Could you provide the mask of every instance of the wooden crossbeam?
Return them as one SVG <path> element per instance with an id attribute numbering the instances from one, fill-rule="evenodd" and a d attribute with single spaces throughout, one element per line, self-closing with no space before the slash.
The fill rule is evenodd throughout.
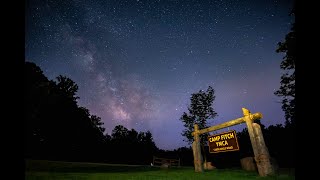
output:
<path id="1" fill-rule="evenodd" d="M 240 117 L 242 118 L 239 118 L 232 120 L 229 121 L 218 125 L 212 126 L 208 128 L 202 129 L 197 132 L 196 131 L 192 132 L 192 137 L 193 135 L 194 137 L 195 133 L 202 134 L 217 130 L 232 126 L 243 123 L 245 122 L 245 118 L 244 117 Z M 260 119 L 262 118 L 262 114 L 258 112 L 258 113 L 253 114 L 249 114 L 252 115 L 253 119 L 253 120 Z"/>

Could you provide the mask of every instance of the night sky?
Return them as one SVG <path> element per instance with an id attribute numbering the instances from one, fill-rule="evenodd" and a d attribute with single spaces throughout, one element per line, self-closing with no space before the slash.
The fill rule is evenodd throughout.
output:
<path id="1" fill-rule="evenodd" d="M 280 77 L 284 72 L 279 68 L 284 54 L 276 53 L 277 43 L 284 40 L 285 36 L 290 30 L 293 17 L 289 16 L 293 2 L 289 0 L 284 1 L 270 0 L 223 0 L 217 1 L 195 0 L 57 0 L 30 0 L 26 2 L 25 21 L 25 60 L 36 63 L 51 81 L 59 75 L 64 75 L 72 79 L 79 87 L 78 94 L 78 104 L 89 109 L 91 114 L 101 117 L 105 125 L 106 133 L 110 134 L 114 126 L 121 124 L 129 129 L 133 128 L 138 131 L 150 130 L 157 146 L 162 149 L 172 149 L 187 145 L 182 136 L 183 124 L 179 119 L 183 112 L 187 112 L 191 94 L 212 86 L 215 90 L 216 99 L 213 106 L 218 115 L 214 120 L 207 120 L 211 126 L 243 116 L 241 108 L 245 107 L 253 113 L 259 112 L 263 114 L 262 124 L 267 125 L 284 124 L 284 114 L 281 109 L 280 98 L 272 93 L 280 87 Z M 242 124 L 228 128 L 240 131 L 246 126 Z"/>

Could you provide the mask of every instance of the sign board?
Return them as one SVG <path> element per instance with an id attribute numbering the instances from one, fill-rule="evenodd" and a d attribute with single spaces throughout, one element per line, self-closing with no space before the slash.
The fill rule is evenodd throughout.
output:
<path id="1" fill-rule="evenodd" d="M 231 151 L 235 151 L 239 150 L 239 147 L 236 135 L 236 131 L 234 130 L 230 130 L 232 131 L 229 131 L 218 134 L 213 135 L 208 137 L 209 148 L 209 152 L 211 153 L 215 153 Z"/>

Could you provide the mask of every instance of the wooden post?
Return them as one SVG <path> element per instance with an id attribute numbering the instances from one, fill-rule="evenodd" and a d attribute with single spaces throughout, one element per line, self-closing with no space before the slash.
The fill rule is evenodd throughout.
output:
<path id="1" fill-rule="evenodd" d="M 259 124 L 253 123 L 254 118 L 253 117 L 249 110 L 242 108 L 244 116 L 247 126 L 254 154 L 254 158 L 257 165 L 258 171 L 260 176 L 265 176 L 274 174 L 274 172 L 270 162 L 270 159 L 268 151 L 264 142 L 264 141 L 260 126 Z"/>
<path id="2" fill-rule="evenodd" d="M 203 172 L 202 158 L 200 145 L 199 128 L 197 124 L 194 124 L 194 142 L 192 144 L 194 160 L 195 172 Z"/>
<path id="3" fill-rule="evenodd" d="M 255 158 L 260 176 L 274 175 L 275 173 L 275 171 L 271 163 L 271 161 L 269 153 L 267 148 L 265 144 L 264 138 L 262 133 L 260 125 L 256 123 L 253 123 L 253 128 L 256 139 L 257 146 L 259 154 L 258 157 Z"/>
<path id="4" fill-rule="evenodd" d="M 244 115 L 244 119 L 246 123 L 249 135 L 253 150 L 255 158 L 256 157 L 258 156 L 258 150 L 257 146 L 256 139 L 253 129 L 252 122 L 253 124 L 253 117 L 252 119 L 251 114 L 248 109 L 242 108 L 243 113 Z"/>

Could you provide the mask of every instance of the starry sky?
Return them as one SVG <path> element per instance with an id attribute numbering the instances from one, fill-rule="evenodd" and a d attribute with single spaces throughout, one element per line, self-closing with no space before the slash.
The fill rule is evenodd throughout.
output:
<path id="1" fill-rule="evenodd" d="M 51 81 L 59 75 L 64 75 L 72 79 L 79 87 L 78 94 L 78 104 L 89 109 L 91 114 L 101 117 L 105 125 L 106 133 L 110 134 L 114 126 L 121 124 L 129 129 L 133 128 L 138 131 L 150 131 L 158 148 L 170 150 L 187 145 L 181 134 L 184 127 L 179 119 L 190 103 L 190 94 L 206 89 L 210 86 L 214 87 L 216 98 L 212 106 L 219 115 L 214 119 L 208 120 L 209 125 L 215 125 L 244 116 L 240 108 L 245 107 L 253 113 L 259 112 L 263 114 L 262 124 L 267 125 L 284 124 L 284 114 L 281 109 L 280 98 L 273 94 L 280 86 L 280 77 L 283 72 L 280 68 L 280 63 L 284 54 L 276 53 L 277 43 L 284 40 L 285 36 L 290 30 L 294 18 L 289 15 L 293 4 L 292 0 L 149 0 L 27 0 L 25 7 L 25 60 L 36 63 Z M 245 123 L 228 128 L 240 131 L 245 127 Z M 227 129 L 217 130 L 221 133 Z"/>

